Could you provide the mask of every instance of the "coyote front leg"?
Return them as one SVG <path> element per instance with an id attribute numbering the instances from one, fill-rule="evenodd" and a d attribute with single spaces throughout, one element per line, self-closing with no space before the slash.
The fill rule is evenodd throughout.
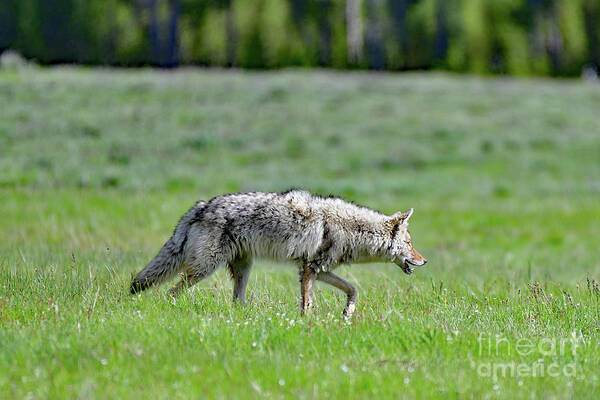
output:
<path id="1" fill-rule="evenodd" d="M 345 280 L 331 272 L 323 272 L 318 274 L 317 279 L 324 282 L 336 287 L 346 293 L 347 297 L 347 302 L 343 312 L 344 317 L 348 319 L 351 317 L 354 312 L 355 308 L 356 301 L 358 296 L 358 292 L 354 286 Z"/>
<path id="2" fill-rule="evenodd" d="M 313 297 L 313 290 L 314 282 L 316 278 L 317 274 L 309 265 L 305 264 L 302 268 L 300 272 L 301 299 L 301 313 L 304 314 L 312 307 Z"/>

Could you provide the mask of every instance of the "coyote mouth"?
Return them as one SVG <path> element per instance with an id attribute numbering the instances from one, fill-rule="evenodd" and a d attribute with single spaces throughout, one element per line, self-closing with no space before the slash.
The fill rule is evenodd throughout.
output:
<path id="1" fill-rule="evenodd" d="M 413 265 L 414 266 L 418 266 L 422 265 L 426 263 L 426 261 L 425 261 L 421 264 L 419 264 L 413 261 L 408 259 L 404 259 L 401 263 L 399 259 L 396 263 L 396 264 L 402 268 L 403 272 L 404 272 L 409 275 L 413 273 L 414 271 Z"/>
<path id="2" fill-rule="evenodd" d="M 408 275 L 412 274 L 414 270 L 410 265 L 408 260 L 405 260 L 404 263 L 401 264 L 401 267 L 404 273 L 405 273 Z"/>

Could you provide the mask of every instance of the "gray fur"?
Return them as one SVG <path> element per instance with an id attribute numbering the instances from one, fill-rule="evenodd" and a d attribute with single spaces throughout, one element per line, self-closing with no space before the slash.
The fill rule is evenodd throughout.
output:
<path id="1" fill-rule="evenodd" d="M 179 221 L 171 237 L 165 244 L 154 259 L 136 276 L 131 285 L 131 294 L 144 290 L 152 285 L 161 283 L 173 277 L 179 272 L 184 260 L 184 253 L 190 227 L 201 218 L 201 214 L 206 202 L 204 201 L 198 201 Z"/>
<path id="2" fill-rule="evenodd" d="M 410 265 L 422 265 L 426 262 L 412 246 L 406 226 L 413 210 L 388 216 L 373 210 L 350 203 L 339 198 L 314 196 L 305 191 L 292 190 L 281 193 L 264 193 L 260 192 L 228 194 L 216 197 L 207 202 L 200 201 L 182 217 L 173 234 L 154 259 L 134 279 L 131 286 L 132 294 L 171 278 L 180 271 L 185 271 L 182 280 L 171 291 L 177 293 L 212 274 L 219 266 L 227 264 L 234 281 L 234 299 L 244 303 L 246 287 L 253 257 L 296 262 L 301 270 L 301 282 L 311 287 L 301 292 L 309 296 L 303 304 L 310 306 L 313 280 L 318 279 L 341 289 L 349 296 L 345 314 L 352 314 L 357 294 L 354 287 L 331 272 L 341 264 L 377 261 L 396 262 L 407 274 L 412 272 Z"/>

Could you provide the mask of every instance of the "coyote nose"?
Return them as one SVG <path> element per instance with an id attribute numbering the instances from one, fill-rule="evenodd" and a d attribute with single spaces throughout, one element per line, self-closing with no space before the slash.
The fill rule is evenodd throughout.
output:
<path id="1" fill-rule="evenodd" d="M 423 259 L 423 264 L 424 266 L 427 262 L 427 260 L 425 259 Z"/>

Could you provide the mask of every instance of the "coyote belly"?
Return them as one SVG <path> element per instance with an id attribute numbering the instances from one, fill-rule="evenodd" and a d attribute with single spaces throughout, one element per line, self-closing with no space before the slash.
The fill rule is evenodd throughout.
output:
<path id="1" fill-rule="evenodd" d="M 347 299 L 344 315 L 349 318 L 354 311 L 357 293 L 353 285 L 331 272 L 341 264 L 379 261 L 397 263 L 407 275 L 413 272 L 412 266 L 424 265 L 427 261 L 413 248 L 407 226 L 413 211 L 399 212 L 389 216 L 374 210 L 347 202 L 339 198 L 315 196 L 305 191 L 292 190 L 281 193 L 237 193 L 218 196 L 208 201 L 199 201 L 181 218 L 173 234 L 156 256 L 133 280 L 130 292 L 135 293 L 170 279 L 182 271 L 182 279 L 170 290 L 173 295 L 209 276 L 222 265 L 227 265 L 234 282 L 234 300 L 244 303 L 248 278 L 254 257 L 296 262 L 300 272 L 301 308 L 303 312 L 312 306 L 312 290 L 315 279 L 335 286 L 346 293 Z"/>

